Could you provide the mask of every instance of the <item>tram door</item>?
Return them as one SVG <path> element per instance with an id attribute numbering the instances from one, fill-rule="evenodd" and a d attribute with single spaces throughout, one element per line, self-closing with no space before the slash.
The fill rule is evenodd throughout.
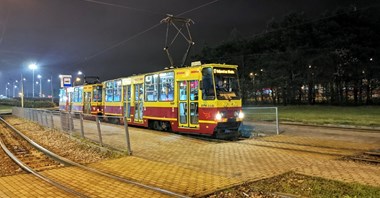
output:
<path id="1" fill-rule="evenodd" d="M 143 84 L 135 84 L 134 87 L 134 95 L 135 109 L 134 122 L 136 122 L 141 123 L 143 120 L 143 103 L 144 97 L 143 88 Z"/>
<path id="2" fill-rule="evenodd" d="M 179 81 L 178 88 L 179 86 L 178 92 L 179 90 L 178 96 L 179 94 L 179 103 L 178 101 L 179 106 L 178 111 L 179 127 L 198 128 L 199 126 L 199 121 L 198 123 L 199 118 L 198 109 L 198 95 L 199 81 L 197 80 L 191 80 L 187 81 Z"/>
<path id="3" fill-rule="evenodd" d="M 83 111 L 84 114 L 91 114 L 91 92 L 84 92 Z"/>
<path id="4" fill-rule="evenodd" d="M 127 117 L 127 120 L 130 120 L 131 116 L 131 110 L 130 112 L 131 106 L 131 85 L 126 85 L 128 86 L 123 86 L 123 104 L 124 110 L 123 114 L 126 119 Z"/>

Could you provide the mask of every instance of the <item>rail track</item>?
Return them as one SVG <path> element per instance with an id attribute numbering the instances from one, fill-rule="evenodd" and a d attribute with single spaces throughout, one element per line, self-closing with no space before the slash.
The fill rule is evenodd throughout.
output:
<path id="1" fill-rule="evenodd" d="M 69 160 L 54 153 L 39 145 L 27 137 L 21 132 L 16 129 L 0 117 L 0 145 L 7 155 L 20 166 L 23 170 L 64 191 L 70 194 L 74 197 L 97 197 L 102 194 L 107 196 L 107 191 L 113 192 L 115 189 L 110 188 L 110 186 L 118 186 L 118 195 L 123 196 L 128 196 L 129 193 L 143 192 L 152 195 L 165 195 L 175 197 L 188 197 L 183 195 L 153 186 L 146 185 L 130 179 L 124 178 L 85 166 Z M 59 172 L 50 173 L 46 170 L 50 170 L 65 167 L 70 168 L 73 175 L 67 172 L 63 175 L 59 175 Z M 90 182 L 84 186 L 91 186 L 91 189 L 85 188 L 81 188 L 81 185 L 73 185 L 85 182 Z M 76 177 L 78 174 L 83 176 L 84 175 L 89 178 Z M 131 195 L 138 196 L 136 194 Z"/>
<path id="2" fill-rule="evenodd" d="M 368 163 L 373 164 L 380 165 L 380 150 L 374 150 L 372 151 L 364 152 L 359 155 L 355 156 L 352 156 L 348 158 L 348 159 L 356 161 Z"/>
<path id="3" fill-rule="evenodd" d="M 292 151 L 317 154 L 331 156 L 335 156 L 338 158 L 342 158 L 348 160 L 360 161 L 369 163 L 374 164 L 380 164 L 380 150 L 367 152 L 367 151 L 362 149 L 348 148 L 340 148 L 323 145 L 316 145 L 304 143 L 300 143 L 283 141 L 278 141 L 268 140 L 259 138 L 251 141 L 249 139 L 228 140 L 212 139 L 214 138 L 200 136 L 188 135 L 188 137 L 205 141 L 217 143 L 232 143 L 248 145 L 275 149 Z M 245 142 L 244 140 L 249 140 Z"/>

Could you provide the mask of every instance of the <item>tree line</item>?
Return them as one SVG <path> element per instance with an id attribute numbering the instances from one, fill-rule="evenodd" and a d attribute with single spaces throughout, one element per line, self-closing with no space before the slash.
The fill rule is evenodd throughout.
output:
<path id="1" fill-rule="evenodd" d="M 239 65 L 239 74 L 243 100 L 245 104 L 271 103 L 275 105 L 282 104 L 308 104 L 359 105 L 380 104 L 380 11 L 377 6 L 360 9 L 353 7 L 328 11 L 313 19 L 307 17 L 305 13 L 291 13 L 285 16 L 279 21 L 272 20 L 267 23 L 267 29 L 262 33 L 246 38 L 241 37 L 236 29 L 231 32 L 231 38 L 213 47 L 205 46 L 200 53 L 192 58 L 198 60 L 210 63 L 214 62 Z"/>

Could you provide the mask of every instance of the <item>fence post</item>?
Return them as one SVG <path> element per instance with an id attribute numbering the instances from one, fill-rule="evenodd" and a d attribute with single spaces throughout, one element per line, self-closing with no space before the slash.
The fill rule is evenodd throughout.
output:
<path id="1" fill-rule="evenodd" d="M 84 138 L 84 132 L 83 117 L 83 113 L 78 114 L 80 115 L 80 119 L 81 133 L 81 137 Z"/>
<path id="2" fill-rule="evenodd" d="M 54 122 L 53 115 L 53 111 L 50 111 L 51 127 L 53 130 L 54 128 Z"/>
<path id="3" fill-rule="evenodd" d="M 100 121 L 99 116 L 96 116 L 97 130 L 98 128 L 99 141 L 101 145 L 102 147 L 103 145 L 101 132 Z"/>
<path id="4" fill-rule="evenodd" d="M 275 107 L 276 113 L 276 130 L 278 136 L 279 134 L 279 124 L 278 111 L 278 107 Z"/>
<path id="5" fill-rule="evenodd" d="M 127 147 L 128 151 L 128 155 L 132 155 L 132 153 L 130 141 L 129 131 L 128 127 L 128 123 L 126 117 L 123 117 L 124 121 L 124 125 L 126 138 Z"/>
<path id="6" fill-rule="evenodd" d="M 68 124 L 68 131 L 70 134 L 71 136 L 72 130 L 72 125 L 73 123 L 71 121 L 71 114 L 69 111 L 68 116 L 68 120 L 67 118 Z"/>
<path id="7" fill-rule="evenodd" d="M 48 118 L 48 114 L 46 110 L 44 113 L 45 117 L 46 127 L 49 127 Z"/>

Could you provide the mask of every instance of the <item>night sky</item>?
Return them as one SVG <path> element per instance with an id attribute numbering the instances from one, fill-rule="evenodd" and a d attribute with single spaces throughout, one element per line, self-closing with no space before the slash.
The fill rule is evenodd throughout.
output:
<path id="1" fill-rule="evenodd" d="M 182 17 L 191 19 L 196 23 L 190 26 L 195 45 L 191 54 L 198 52 L 205 45 L 212 46 L 228 39 L 233 29 L 237 29 L 244 38 L 264 31 L 267 23 L 270 19 L 280 20 L 282 16 L 294 11 L 304 12 L 311 17 L 317 17 L 326 10 L 334 10 L 339 7 L 357 6 L 358 8 L 376 4 L 376 0 L 286 0 L 171 0 L 26 0 L 0 0 L 0 94 L 5 94 L 6 82 L 13 82 L 23 74 L 26 79 L 25 88 L 26 93 L 31 92 L 32 71 L 27 67 L 31 63 L 36 63 L 39 68 L 35 71 L 35 75 L 39 74 L 43 75 L 43 93 L 48 91 L 47 78 L 53 77 L 54 87 L 58 89 L 58 74 L 69 74 L 73 75 L 79 70 L 83 71 L 86 76 L 100 76 L 101 81 L 135 74 L 156 71 L 170 65 L 163 50 L 165 42 L 166 25 L 158 23 L 169 14 L 178 15 Z M 175 61 L 182 58 L 183 49 L 179 49 L 177 53 L 173 53 Z M 177 39 L 177 46 L 186 46 L 185 40 Z M 152 27 L 150 31 L 144 31 Z"/>

